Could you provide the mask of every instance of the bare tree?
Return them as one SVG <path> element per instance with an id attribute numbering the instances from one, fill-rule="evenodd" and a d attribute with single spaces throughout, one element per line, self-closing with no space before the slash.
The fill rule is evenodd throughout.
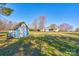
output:
<path id="1" fill-rule="evenodd" d="M 6 22 L 5 20 L 1 20 L 0 18 L 0 30 L 6 30 L 7 29 L 6 25 L 7 27 Z"/>
<path id="2" fill-rule="evenodd" d="M 8 29 L 12 29 L 17 23 L 10 21 L 4 19 L 0 19 L 0 31 L 7 31 Z"/>
<path id="3" fill-rule="evenodd" d="M 79 28 L 77 28 L 76 27 L 75 32 L 79 32 Z"/>
<path id="4" fill-rule="evenodd" d="M 3 19 L 0 18 L 0 30 L 6 30 L 10 28 L 12 24 L 10 23 L 12 22 L 10 22 L 3 17 L 1 15 L 1 14 L 7 16 L 9 16 L 11 13 L 12 15 L 13 9 L 6 7 L 5 8 L 6 3 L 0 3 L 0 17 L 2 17 Z"/>
<path id="5" fill-rule="evenodd" d="M 38 20 L 39 22 L 39 28 L 40 30 L 44 31 L 45 27 L 45 16 L 40 16 Z"/>
<path id="6" fill-rule="evenodd" d="M 72 25 L 66 23 L 62 23 L 64 24 L 59 25 L 59 31 L 61 31 L 64 32 L 62 31 L 67 32 L 72 31 L 73 27 Z"/>
<path id="7" fill-rule="evenodd" d="M 55 24 L 51 24 L 49 27 L 49 28 L 54 30 L 58 29 L 58 26 Z"/>

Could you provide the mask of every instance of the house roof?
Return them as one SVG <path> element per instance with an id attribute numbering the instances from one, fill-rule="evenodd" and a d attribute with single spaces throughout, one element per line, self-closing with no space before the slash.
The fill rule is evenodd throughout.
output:
<path id="1" fill-rule="evenodd" d="M 14 30 L 21 26 L 23 24 L 25 24 L 28 29 L 28 26 L 24 23 L 26 22 L 19 22 L 19 23 L 10 28 L 9 30 Z"/>

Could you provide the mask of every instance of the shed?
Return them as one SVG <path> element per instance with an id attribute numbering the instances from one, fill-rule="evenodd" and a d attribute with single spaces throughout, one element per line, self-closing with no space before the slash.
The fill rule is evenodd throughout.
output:
<path id="1" fill-rule="evenodd" d="M 27 37 L 29 34 L 29 29 L 27 25 L 26 26 L 25 22 L 21 22 L 16 25 L 11 29 L 9 29 L 9 35 L 7 35 L 11 38 L 16 38 Z"/>

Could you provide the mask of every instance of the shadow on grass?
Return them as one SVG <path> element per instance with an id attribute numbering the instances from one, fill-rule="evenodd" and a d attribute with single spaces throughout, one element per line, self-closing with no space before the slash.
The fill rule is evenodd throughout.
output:
<path id="1" fill-rule="evenodd" d="M 23 41 L 18 42 L 7 46 L 8 47 L 4 47 L 0 48 L 0 56 L 16 56 L 16 54 L 19 56 L 19 54 L 17 54 L 17 53 L 21 52 L 19 50 L 20 47 L 23 47 L 24 51 L 23 49 L 24 55 L 25 56 L 47 56 L 48 54 L 52 56 L 55 55 L 53 56 L 57 55 L 52 53 L 54 52 L 50 53 L 49 52 L 49 51 L 53 51 L 53 49 L 50 49 L 51 47 L 53 47 L 57 49 L 59 51 L 63 53 L 63 55 L 65 55 L 78 56 L 79 54 L 79 42 L 78 44 L 79 40 L 79 39 L 75 38 L 67 37 L 62 37 L 47 35 L 46 35 L 42 37 L 38 37 L 30 36 L 26 39 L 23 39 L 27 41 L 28 38 L 30 40 L 28 41 L 30 42 L 26 43 Z M 44 42 L 48 44 L 50 47 L 50 48 L 48 46 L 48 50 L 45 49 L 45 50 L 47 52 L 43 53 L 45 51 L 42 51 L 43 46 L 42 48 L 42 46 Z M 31 42 L 35 41 L 35 45 L 38 45 L 37 46 L 32 48 L 32 47 L 34 44 Z"/>
<path id="2" fill-rule="evenodd" d="M 24 49 L 23 52 L 24 54 L 22 55 L 27 56 L 39 56 L 43 54 L 41 54 L 39 49 L 35 48 L 32 49 L 31 46 L 32 46 L 31 42 L 28 42 L 27 44 L 23 42 L 25 41 L 21 40 L 13 44 L 11 44 L 5 47 L 1 47 L 0 50 L 0 56 L 20 56 L 21 55 L 20 52 L 22 51 L 18 50 L 22 47 Z M 22 41 L 22 42 L 21 43 L 21 41 Z"/>
<path id="3" fill-rule="evenodd" d="M 31 49 L 32 43 L 30 41 L 28 44 L 24 44 L 23 49 L 24 47 L 24 56 L 44 56 L 46 54 L 42 54 L 40 49 L 36 48 L 38 47 L 32 48 Z"/>
<path id="4" fill-rule="evenodd" d="M 63 55 L 71 55 L 71 56 L 78 56 L 79 55 L 79 46 L 78 45 L 79 45 L 78 41 L 79 42 L 79 39 L 76 38 L 71 38 L 71 37 L 58 37 L 58 36 L 51 36 L 51 35 L 46 35 L 42 37 L 33 37 L 32 35 L 30 38 L 29 38 L 32 42 L 33 40 L 37 40 L 38 43 L 36 43 L 40 45 L 41 44 L 40 49 L 37 50 L 37 48 L 35 48 L 34 50 L 32 49 L 33 53 L 36 53 L 31 55 L 38 55 L 39 57 L 40 55 L 44 55 L 43 53 L 40 54 L 40 52 L 43 44 L 42 44 L 44 42 L 48 43 L 51 47 L 55 47 L 59 51 L 63 53 Z M 50 55 L 52 55 L 51 53 Z M 46 54 L 45 54 L 46 55 Z"/>
<path id="5" fill-rule="evenodd" d="M 15 43 L 10 45 L 9 45 L 6 47 L 4 47 L 0 48 L 0 56 L 12 56 L 17 53 L 18 53 L 19 49 L 19 43 Z"/>
<path id="6" fill-rule="evenodd" d="M 53 46 L 57 49 L 63 53 L 65 53 L 62 55 L 69 55 L 73 56 L 72 55 L 74 56 L 77 55 L 75 56 L 79 55 L 79 48 L 78 43 L 79 45 L 78 41 L 79 43 L 79 39 L 75 38 L 67 37 L 62 37 L 54 36 L 56 37 L 52 36 L 47 36 L 47 34 L 44 38 L 43 36 L 43 41 L 47 42 L 49 45 Z"/>

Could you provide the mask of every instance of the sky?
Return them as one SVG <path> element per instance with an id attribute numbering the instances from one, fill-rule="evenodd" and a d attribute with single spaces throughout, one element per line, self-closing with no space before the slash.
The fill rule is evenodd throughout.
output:
<path id="1" fill-rule="evenodd" d="M 72 3 L 10 3 L 6 4 L 6 7 L 9 7 L 13 9 L 14 10 L 13 13 L 9 16 L 3 16 L 7 19 L 15 22 L 21 21 L 25 21 L 27 25 L 28 24 L 31 24 L 34 20 L 40 16 L 45 16 L 46 18 L 46 26 L 49 26 L 51 24 L 55 24 L 60 25 L 58 24 L 66 23 L 70 24 L 74 27 L 79 27 L 79 4 L 75 3 L 76 4 Z"/>

